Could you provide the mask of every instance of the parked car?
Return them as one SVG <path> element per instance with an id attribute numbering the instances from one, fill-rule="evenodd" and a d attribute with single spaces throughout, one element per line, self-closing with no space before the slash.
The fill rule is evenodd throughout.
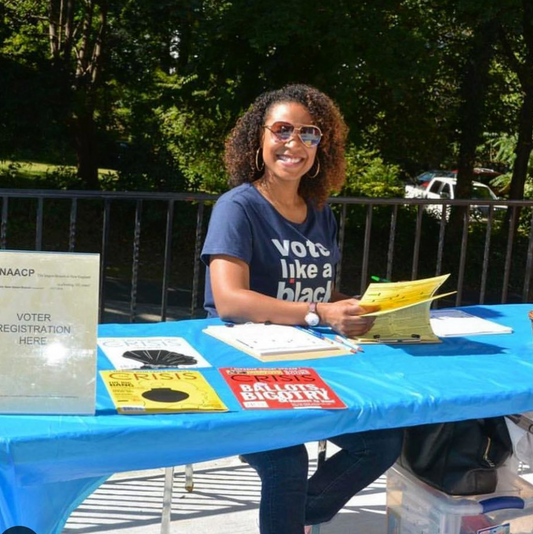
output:
<path id="1" fill-rule="evenodd" d="M 416 176 L 412 181 L 417 185 L 421 185 L 428 184 L 433 178 L 437 176 L 448 177 L 455 177 L 454 171 L 444 170 L 430 170 L 422 173 Z"/>
<path id="2" fill-rule="evenodd" d="M 491 179 L 501 175 L 501 173 L 492 169 L 488 168 L 480 167 L 476 167 L 473 169 L 473 173 L 477 181 L 479 181 L 483 183 L 487 183 Z M 456 169 L 452 171 L 454 177 L 456 177 L 458 172 Z"/>
<path id="3" fill-rule="evenodd" d="M 455 200 L 455 196 L 456 178 L 436 176 L 425 186 L 414 186 L 406 185 L 405 190 L 405 198 L 444 199 Z M 498 200 L 496 194 L 486 185 L 475 180 L 472 184 L 472 191 L 471 198 L 482 200 Z M 476 218 L 488 216 L 489 205 L 478 205 L 471 208 L 472 216 Z M 424 206 L 427 211 L 438 216 L 442 213 L 442 206 L 439 204 L 432 204 Z M 505 211 L 508 207 L 495 205 L 493 211 L 498 212 Z M 447 209 L 447 217 L 449 216 L 450 206 Z"/>
<path id="4" fill-rule="evenodd" d="M 473 170 L 475 180 L 489 186 L 495 191 L 497 195 L 503 195 L 507 193 L 509 186 L 502 186 L 498 189 L 496 189 L 491 185 L 491 181 L 495 178 L 503 174 L 490 168 L 476 167 Z M 454 177 L 457 177 L 458 170 L 453 170 Z"/>

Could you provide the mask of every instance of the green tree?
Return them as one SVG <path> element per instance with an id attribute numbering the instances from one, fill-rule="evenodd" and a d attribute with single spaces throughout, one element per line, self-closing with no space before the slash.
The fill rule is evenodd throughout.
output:
<path id="1" fill-rule="evenodd" d="M 528 167 L 533 146 L 533 6 L 529 0 L 517 0 L 511 4 L 512 10 L 507 11 L 499 26 L 499 32 L 502 54 L 510 68 L 516 75 L 520 85 L 522 101 L 517 121 L 517 141 L 515 150 L 516 156 L 513 166 L 513 172 L 509 192 L 509 197 L 516 200 L 523 198 L 525 185 L 528 173 Z"/>
<path id="2" fill-rule="evenodd" d="M 78 173 L 88 188 L 98 188 L 95 112 L 97 108 L 98 94 L 102 81 L 102 72 L 109 7 L 107 0 L 64 1 L 60 0 L 22 0 L 17 2 L 8 0 L 4 5 L 4 15 L 13 33 L 5 36 L 1 54 L 12 60 L 20 59 L 22 63 L 36 67 L 46 74 L 48 88 L 53 84 L 59 89 L 48 94 L 54 104 L 60 103 L 76 146 Z M 40 87 L 34 87 L 34 92 L 42 94 Z"/>
<path id="3" fill-rule="evenodd" d="M 399 178 L 400 172 L 400 168 L 396 165 L 390 164 L 386 164 L 383 159 L 374 151 L 366 149 L 359 150 L 351 144 L 346 151 L 346 182 L 341 194 L 346 196 L 363 197 L 372 197 L 385 198 L 402 196 L 404 187 Z"/>
<path id="4" fill-rule="evenodd" d="M 258 0 L 234 0 L 226 2 L 203 2 L 194 23 L 186 32 L 186 58 L 181 58 L 177 71 L 182 82 L 166 92 L 166 96 L 175 108 L 176 117 L 184 113 L 183 123 L 191 124 L 191 113 L 198 119 L 190 139 L 179 144 L 180 152 L 186 151 L 191 155 L 183 159 L 190 162 L 198 160 L 192 152 L 214 152 L 211 143 L 197 144 L 200 123 L 204 134 L 211 130 L 218 141 L 248 104 L 264 90 L 276 88 L 291 82 L 309 83 L 327 92 L 338 102 L 350 127 L 350 140 L 358 146 L 378 150 L 386 160 L 414 169 L 416 161 L 434 161 L 437 157 L 435 147 L 443 158 L 446 153 L 451 121 L 439 117 L 449 109 L 448 95 L 441 96 L 445 89 L 437 89 L 439 70 L 439 45 L 434 36 L 437 23 L 426 29 L 425 4 L 384 0 L 373 3 L 336 1 L 325 4 L 316 0 L 294 0 L 289 11 L 283 4 L 266 4 Z M 214 121 L 222 127 L 216 131 L 208 125 Z"/>
<path id="5" fill-rule="evenodd" d="M 122 188 L 177 188 L 223 190 L 225 178 L 221 162 L 224 139 L 237 118 L 259 93 L 293 82 L 313 84 L 336 99 L 350 128 L 350 143 L 382 160 L 385 184 L 390 164 L 401 167 L 398 172 L 412 174 L 429 166 L 454 165 L 460 155 L 460 182 L 473 165 L 481 133 L 511 134 L 516 125 L 505 116 L 512 107 L 499 103 L 508 88 L 516 92 L 518 76 L 509 70 L 513 60 L 503 60 L 505 50 L 513 49 L 515 59 L 527 70 L 528 48 L 516 14 L 525 13 L 527 0 L 445 0 L 379 0 L 375 2 L 336 0 L 293 0 L 290 5 L 251 0 L 162 0 L 154 3 L 137 0 L 4 0 L 0 9 L 6 23 L 0 30 L 0 64 L 9 94 L 0 105 L 0 132 L 7 132 L 10 150 L 15 149 L 26 125 L 28 145 L 44 148 L 62 138 L 53 152 L 64 150 L 70 136 L 76 146 L 78 170 L 87 187 L 97 187 L 97 165 L 111 160 L 118 140 L 126 147 L 120 157 L 121 177 L 111 185 Z M 9 109 L 22 98 L 29 101 L 18 118 Z M 502 25 L 507 41 L 494 56 Z"/>

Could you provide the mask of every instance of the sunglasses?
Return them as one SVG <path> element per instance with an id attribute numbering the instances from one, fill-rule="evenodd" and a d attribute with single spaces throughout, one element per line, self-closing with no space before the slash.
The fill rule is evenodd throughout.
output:
<path id="1" fill-rule="evenodd" d="M 304 145 L 309 148 L 316 147 L 320 143 L 322 135 L 321 131 L 317 126 L 309 125 L 304 125 L 296 128 L 292 123 L 278 121 L 269 126 L 264 124 L 263 127 L 269 130 L 273 135 L 277 142 L 286 142 L 290 140 L 296 131 L 299 138 Z"/>

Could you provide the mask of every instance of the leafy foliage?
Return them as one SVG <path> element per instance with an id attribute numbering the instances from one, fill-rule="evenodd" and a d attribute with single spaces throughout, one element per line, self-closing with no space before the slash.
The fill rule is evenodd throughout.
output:
<path id="1" fill-rule="evenodd" d="M 388 164 L 378 155 L 376 151 L 365 149 L 358 150 L 355 146 L 351 145 L 346 152 L 347 171 L 346 172 L 346 182 L 342 192 L 342 195 L 360 197 L 378 197 L 382 198 L 403 196 L 403 185 L 399 179 L 400 169 L 397 165 Z"/>
<path id="2" fill-rule="evenodd" d="M 485 39 L 493 55 L 488 69 L 484 107 L 480 105 L 479 130 L 501 137 L 516 134 L 528 69 L 527 0 L 442 0 L 411 0 L 347 1 L 293 0 L 290 5 L 259 0 L 161 0 L 153 3 L 136 0 L 72 0 L 7 0 L 0 4 L 0 63 L 3 97 L 0 101 L 0 157 L 30 157 L 81 166 L 114 166 L 119 172 L 118 180 L 99 181 L 105 187 L 128 189 L 222 191 L 227 187 L 221 159 L 224 139 L 237 118 L 260 92 L 293 82 L 308 83 L 328 93 L 338 103 L 350 128 L 347 194 L 387 196 L 400 193 L 397 177 L 437 167 L 455 167 L 460 147 L 464 96 L 460 91 L 480 30 L 496 20 L 498 37 Z M 72 7 L 71 18 L 58 16 L 67 5 Z"/>
<path id="3" fill-rule="evenodd" d="M 507 171 L 490 181 L 494 189 L 508 191 L 512 178 L 512 170 L 516 156 L 517 134 L 513 135 L 503 135 L 489 140 L 486 144 L 491 150 L 494 161 L 504 165 Z M 528 171 L 528 179 L 525 184 L 524 193 L 524 199 L 533 200 L 533 155 L 531 155 L 529 160 Z"/>
<path id="4" fill-rule="evenodd" d="M 226 122 L 222 113 L 216 113 L 214 117 L 204 116 L 188 108 L 181 108 L 174 107 L 164 110 L 160 110 L 160 122 L 171 153 L 183 171 L 186 189 L 192 191 L 201 191 L 215 193 L 223 192 L 228 188 L 222 158 L 225 130 L 223 126 Z"/>

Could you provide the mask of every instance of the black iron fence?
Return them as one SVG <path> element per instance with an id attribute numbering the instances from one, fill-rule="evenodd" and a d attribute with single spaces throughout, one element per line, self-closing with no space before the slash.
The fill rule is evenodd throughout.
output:
<path id="1" fill-rule="evenodd" d="M 101 322 L 150 321 L 202 316 L 204 272 L 200 259 L 201 248 L 215 196 L 203 194 L 16 190 L 0 190 L 2 205 L 0 228 L 0 248 L 19 250 L 97 252 L 101 255 L 100 288 L 100 318 Z M 445 291 L 458 291 L 446 305 L 518 302 L 530 300 L 533 253 L 533 201 L 490 201 L 344 198 L 334 197 L 329 200 L 339 221 L 339 241 L 342 257 L 337 273 L 336 286 L 346 293 L 363 293 L 372 274 L 392 280 L 404 280 L 451 273 Z M 451 210 L 462 208 L 457 218 Z"/>

